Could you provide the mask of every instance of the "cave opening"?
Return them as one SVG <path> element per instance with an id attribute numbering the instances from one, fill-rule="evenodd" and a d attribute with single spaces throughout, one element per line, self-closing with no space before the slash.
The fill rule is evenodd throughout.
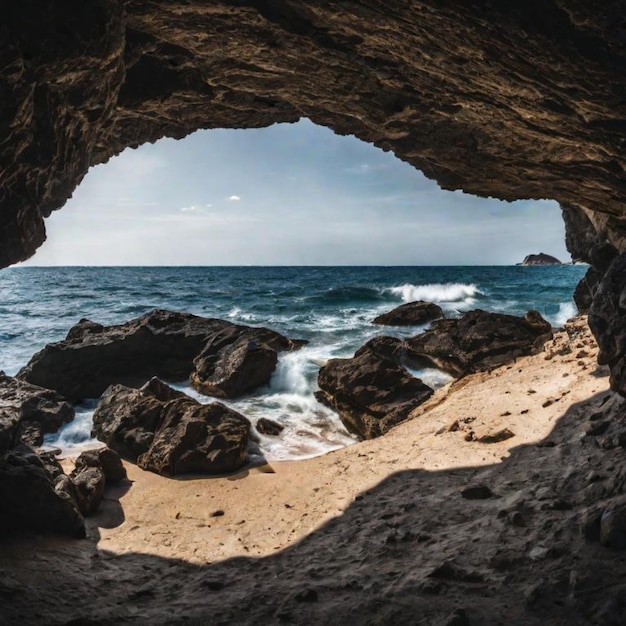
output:
<path id="1" fill-rule="evenodd" d="M 70 478 L 53 459 L 21 444 L 38 436 L 37 426 L 7 402 L 0 432 L 0 524 L 3 534 L 0 604 L 2 618 L 12 623 L 166 622 L 297 623 L 568 624 L 622 624 L 626 622 L 624 465 L 626 372 L 623 295 L 626 291 L 624 176 L 624 1 L 495 3 L 490 1 L 326 2 L 84 0 L 61 3 L 28 0 L 8 6 L 3 14 L 0 95 L 0 266 L 28 259 L 44 240 L 44 219 L 64 204 L 90 166 L 104 162 L 128 147 L 209 127 L 257 128 L 307 117 L 342 134 L 352 134 L 399 156 L 447 189 L 507 199 L 553 197 L 567 216 L 567 246 L 575 259 L 592 262 L 585 286 L 591 330 L 580 319 L 552 337 L 536 315 L 525 320 L 546 342 L 542 352 L 462 378 L 445 401 L 399 425 L 380 438 L 297 463 L 272 463 L 211 480 L 171 480 L 128 465 L 132 485 L 107 493 L 101 512 L 84 520 L 77 496 L 104 482 L 87 458 Z M 554 320 L 567 280 L 557 285 L 546 277 L 584 268 L 506 268 L 521 281 L 522 291 L 484 289 L 492 271 L 478 265 L 457 277 L 431 275 L 426 284 L 392 266 L 342 289 L 334 282 L 351 268 L 320 269 L 297 240 L 292 277 L 309 283 L 294 292 L 276 291 L 275 270 L 231 268 L 233 281 L 226 289 L 186 268 L 119 274 L 125 268 L 106 268 L 107 285 L 99 268 L 19 267 L 1 272 L 3 346 L 53 328 L 60 338 L 86 305 L 106 324 L 164 302 L 173 285 L 181 288 L 177 300 L 200 312 L 257 322 L 265 312 L 231 305 L 258 284 L 274 304 L 272 326 L 298 320 L 298 332 L 320 327 L 348 353 L 355 347 L 340 343 L 356 328 L 368 328 L 375 308 L 416 298 L 439 300 L 448 314 L 496 301 L 510 312 L 529 303 Z M 96 264 L 104 251 L 129 251 L 142 235 L 119 216 L 117 239 L 92 222 L 101 242 L 76 232 L 65 248 L 82 247 Z M 385 339 L 367 337 L 366 364 L 390 363 L 408 344 L 401 330 Z M 107 331 L 88 319 L 72 328 L 69 343 L 82 344 Z M 412 251 L 412 228 L 388 232 L 388 219 L 379 229 L 401 251 Z M 193 199 L 172 207 L 178 221 L 194 219 L 208 206 Z M 25 529 L 88 536 L 84 542 L 7 534 Z M 64 383 L 101 372 L 101 363 L 82 363 Z M 248 196 L 234 189 L 223 192 L 220 200 L 239 210 Z M 498 262 L 514 263 L 530 252 L 556 252 L 532 246 Z M 353 263 L 369 263 L 373 248 L 363 243 Z M 297 387 L 298 379 L 284 369 L 276 382 Z M 1 377 L 7 388 L 22 388 L 23 378 Z M 163 313 L 148 319 L 152 331 L 163 328 Z M 423 258 L 394 257 L 386 262 L 424 263 Z M 145 229 L 166 263 L 166 247 Z M 171 219 L 166 241 L 180 242 Z M 475 346 L 483 349 L 485 335 L 471 334 Z M 329 355 L 308 353 L 317 366 Z M 491 252 L 486 245 L 474 247 L 478 257 Z M 279 309 L 299 302 L 306 311 Z M 289 400 L 285 409 L 297 414 L 298 404 Z M 151 394 L 169 395 L 155 382 Z M 67 343 L 48 352 L 66 354 Z M 453 315 L 439 326 L 454 327 Z M 249 251 L 260 244 L 251 234 Z"/>
<path id="2" fill-rule="evenodd" d="M 447 317 L 457 318 L 475 308 L 518 316 L 533 308 L 558 327 L 577 312 L 570 295 L 586 269 L 569 265 L 553 268 L 513 267 L 530 253 L 547 252 L 566 260 L 562 215 L 556 201 L 507 202 L 443 190 L 409 164 L 352 136 L 340 136 L 305 119 L 260 129 L 199 131 L 181 140 L 166 139 L 125 151 L 91 170 L 62 211 L 54 212 L 47 220 L 48 240 L 30 260 L 0 277 L 8 297 L 4 322 L 13 324 L 14 336 L 6 336 L 4 369 L 12 376 L 49 342 L 62 341 L 72 325 L 85 318 L 104 324 L 123 324 L 154 309 L 167 309 L 266 327 L 311 342 L 307 348 L 280 357 L 277 370 L 262 392 L 230 404 L 254 422 L 268 418 L 286 429 L 279 440 L 263 437 L 261 452 L 271 460 L 304 458 L 354 443 L 334 413 L 315 400 L 319 367 L 332 358 L 349 358 L 367 340 L 383 334 L 405 339 L 428 327 L 422 322 L 405 328 L 379 328 L 371 322 L 396 305 L 426 300 L 441 308 Z M 96 443 L 91 434 L 95 396 L 81 403 L 76 420 L 46 440 L 73 454 Z M 450 375 L 433 364 L 405 364 L 410 374 L 436 389 L 451 381 Z M 185 383 L 181 389 L 204 402 L 208 398 Z M 46 296 L 28 305 L 32 289 Z M 18 313 L 29 309 L 28 330 Z"/>
<path id="3" fill-rule="evenodd" d="M 529 254 L 543 252 L 568 262 L 561 213 L 556 202 L 532 200 L 509 202 L 443 190 L 412 166 L 353 136 L 340 136 L 303 118 L 298 123 L 274 125 L 263 129 L 198 131 L 181 140 L 165 139 L 128 150 L 91 170 L 62 210 L 54 212 L 46 221 L 48 240 L 25 265 L 107 265 L 114 266 L 193 265 L 381 265 L 430 266 L 441 265 L 515 265 Z"/>

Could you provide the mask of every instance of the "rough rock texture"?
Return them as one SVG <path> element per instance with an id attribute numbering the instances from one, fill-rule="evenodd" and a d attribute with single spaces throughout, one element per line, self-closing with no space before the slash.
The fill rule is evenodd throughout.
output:
<path id="1" fill-rule="evenodd" d="M 76 500 L 81 513 L 86 516 L 94 513 L 98 508 L 103 498 L 106 480 L 102 468 L 91 466 L 86 466 L 75 469 L 70 475 L 70 479 L 74 485 L 76 496 Z"/>
<path id="2" fill-rule="evenodd" d="M 74 417 L 74 409 L 65 399 L 55 392 L 6 375 L 0 371 L 0 451 L 10 448 L 20 439 L 31 445 L 40 445 L 43 441 L 43 434 L 55 432 L 65 423 L 71 421 Z"/>
<path id="3" fill-rule="evenodd" d="M 371 439 L 382 435 L 395 425 L 407 419 L 412 411 L 426 400 L 433 394 L 433 390 L 417 378 L 411 376 L 399 362 L 398 357 L 403 349 L 401 340 L 387 337 L 373 339 L 359 349 L 351 359 L 331 359 L 318 373 L 318 384 L 320 389 L 316 394 L 317 399 L 336 411 L 349 431 L 364 439 Z"/>
<path id="4" fill-rule="evenodd" d="M 90 165 L 103 162 L 122 149 L 166 136 L 181 137 L 198 128 L 256 127 L 308 117 L 343 134 L 350 133 L 393 152 L 448 188 L 508 199 L 548 197 L 604 214 L 608 238 L 621 239 L 626 183 L 624 176 L 624 90 L 626 59 L 622 0 L 611 0 L 591 6 L 583 0 L 553 0 L 497 4 L 483 0 L 403 0 L 392 3 L 372 2 L 236 2 L 87 0 L 60 5 L 49 0 L 26 0 L 5 7 L 0 33 L 3 42 L 0 117 L 0 265 L 6 265 L 31 255 L 44 238 L 43 218 L 65 202 Z"/>
<path id="5" fill-rule="evenodd" d="M 547 254 L 543 253 L 533 254 L 527 255 L 524 259 L 519 265 L 524 266 L 549 265 L 561 265 L 562 263 L 557 258 Z"/>
<path id="6" fill-rule="evenodd" d="M 580 280 L 575 289 L 573 296 L 576 305 L 580 314 L 586 314 L 591 306 L 596 289 L 603 274 L 593 267 L 589 267 L 584 277 Z"/>
<path id="7" fill-rule="evenodd" d="M 59 392 L 70 399 L 97 398 L 111 384 L 120 383 L 137 387 L 153 376 L 158 376 L 171 380 L 183 380 L 188 378 L 193 368 L 193 361 L 206 345 L 226 345 L 244 336 L 268 335 L 277 344 L 288 346 L 300 345 L 270 330 L 237 325 L 222 320 L 199 317 L 191 314 L 159 310 L 155 310 L 121 325 L 106 327 L 84 320 L 70 330 L 65 341 L 50 344 L 36 354 L 18 374 L 19 378 Z"/>
<path id="8" fill-rule="evenodd" d="M 10 532 L 29 530 L 58 533 L 80 538 L 85 536 L 84 520 L 74 497 L 74 486 L 58 465 L 52 458 L 40 457 L 26 445 L 18 444 L 14 449 L 0 453 L 0 531 L 3 535 Z"/>
<path id="9" fill-rule="evenodd" d="M 589 325 L 596 338 L 600 350 L 597 361 L 601 364 L 608 364 L 611 370 L 611 388 L 626 396 L 626 253 L 614 260 L 609 269 L 598 284 L 588 318 Z"/>
<path id="10" fill-rule="evenodd" d="M 225 398 L 235 398 L 269 382 L 271 375 L 275 369 L 278 361 L 278 352 L 297 349 L 306 343 L 305 341 L 291 340 L 269 329 L 229 325 L 209 338 L 201 353 L 194 360 L 194 370 L 191 375 L 191 384 L 200 392 L 210 396 Z"/>
<path id="11" fill-rule="evenodd" d="M 167 386 L 163 383 L 158 384 L 153 383 L 139 390 L 116 384 L 108 389 L 94 413 L 94 434 L 111 448 L 123 456 L 135 462 L 143 469 L 169 475 L 198 472 L 220 474 L 235 471 L 245 463 L 250 432 L 250 423 L 245 417 L 219 403 L 204 405 L 181 393 L 173 390 L 166 392 Z"/>
<path id="12" fill-rule="evenodd" d="M 523 318 L 509 315 L 486 312 L 481 310 L 467 312 L 461 319 L 436 320 L 425 333 L 406 340 L 407 358 L 417 364 L 429 364 L 458 377 L 471 373 L 490 369 L 511 361 L 520 356 L 537 353 L 546 341 L 552 337 L 551 325 L 535 311 L 529 311 Z"/>
<path id="13" fill-rule="evenodd" d="M 408 326 L 425 324 L 433 320 L 444 316 L 442 309 L 437 305 L 433 303 L 422 301 L 416 301 L 401 305 L 390 311 L 376 317 L 373 321 L 374 324 L 397 326 Z"/>
<path id="14" fill-rule="evenodd" d="M 122 481 L 127 477 L 127 473 L 118 454 L 109 448 L 104 447 L 99 449 L 86 451 L 80 454 L 75 463 L 75 470 L 80 470 L 84 468 L 91 467 L 100 468 L 104 474 L 107 485 L 114 485 Z"/>

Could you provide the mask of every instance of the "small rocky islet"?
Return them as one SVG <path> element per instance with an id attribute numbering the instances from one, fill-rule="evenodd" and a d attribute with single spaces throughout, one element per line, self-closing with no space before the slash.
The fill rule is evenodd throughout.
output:
<path id="1" fill-rule="evenodd" d="M 166 384 L 161 378 L 174 382 L 189 379 L 196 390 L 216 398 L 236 398 L 269 383 L 280 353 L 299 349 L 307 342 L 288 338 L 267 328 L 246 326 L 179 312 L 155 310 L 127 323 L 106 327 L 84 318 L 69 331 L 65 340 L 45 346 L 14 378 L 0 373 L 0 477 L 0 497 L 5 504 L 0 520 L 2 530 L 29 529 L 50 531 L 80 537 L 85 535 L 84 517 L 97 511 L 106 485 L 119 483 L 126 475 L 120 458 L 136 463 L 140 468 L 167 476 L 186 474 L 224 475 L 239 470 L 247 463 L 253 428 L 247 417 L 217 401 L 203 404 Z M 403 340 L 382 335 L 369 341 L 349 359 L 332 359 L 319 370 L 317 399 L 337 412 L 348 431 L 362 439 L 376 438 L 406 419 L 435 392 L 405 368 L 436 367 L 456 377 L 497 367 L 520 356 L 536 353 L 552 335 L 551 325 L 535 312 L 528 312 L 524 318 L 475 310 L 458 319 L 437 319 L 426 332 Z M 44 433 L 54 432 L 74 418 L 73 402 L 92 397 L 101 397 L 93 417 L 93 433 L 106 447 L 79 455 L 73 471 L 67 476 L 52 452 L 40 450 Z M 419 302 L 403 306 L 398 325 L 405 325 L 407 311 L 430 312 L 431 316 L 440 317 L 435 304 Z M 256 426 L 259 432 L 280 437 L 281 425 L 262 418 Z"/>

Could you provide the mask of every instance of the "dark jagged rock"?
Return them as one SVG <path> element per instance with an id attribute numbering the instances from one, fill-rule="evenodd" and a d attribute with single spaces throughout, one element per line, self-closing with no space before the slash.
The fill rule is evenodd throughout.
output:
<path id="1" fill-rule="evenodd" d="M 387 337 L 373 340 L 359 349 L 351 359 L 331 359 L 320 371 L 318 377 L 319 390 L 316 394 L 317 399 L 336 411 L 349 431 L 364 439 L 371 439 L 384 434 L 392 427 L 408 418 L 412 410 L 416 408 L 432 395 L 433 390 L 418 379 L 410 375 L 407 371 L 397 360 L 402 351 L 402 341 Z"/>
<path id="2" fill-rule="evenodd" d="M 536 311 L 529 311 L 523 318 L 509 315 L 474 310 L 467 313 L 459 319 L 436 320 L 425 333 L 406 340 L 407 359 L 418 364 L 431 365 L 458 377 L 464 375 L 497 367 L 513 360 L 517 357 L 537 353 L 548 339 L 552 338 L 552 328 Z"/>
<path id="3" fill-rule="evenodd" d="M 299 3 L 149 3 L 144 0 L 91 0 L 65 6 L 49 0 L 25 0 L 7 7 L 2 19 L 3 65 L 0 116 L 0 266 L 29 257 L 45 238 L 43 219 L 65 202 L 91 165 L 102 163 L 125 148 L 167 136 L 179 138 L 199 128 L 255 128 L 307 117 L 342 134 L 352 134 L 398 155 L 446 188 L 506 199 L 545 198 L 603 213 L 595 225 L 620 238 L 625 211 L 623 90 L 626 61 L 622 2 L 613 0 L 591 6 L 583 0 L 514 3 L 401 1 L 388 10 L 358 0 L 338 10 L 335 2 Z"/>
<path id="4" fill-rule="evenodd" d="M 135 462 L 144 469 L 167 475 L 198 472 L 217 474 L 232 472 L 240 468 L 246 462 L 246 452 L 250 429 L 250 422 L 241 415 L 219 403 L 204 405 L 178 392 L 173 393 L 170 399 L 160 399 L 171 394 L 164 394 L 163 383 L 156 390 L 159 397 L 152 395 L 151 386 L 141 390 L 115 385 L 108 389 L 94 413 L 94 434 L 102 441 L 123 456 Z"/>
<path id="5" fill-rule="evenodd" d="M 299 344 L 267 329 L 236 325 L 226 321 L 199 317 L 191 314 L 161 310 L 155 310 L 121 325 L 105 327 L 83 320 L 68 333 L 68 339 L 48 345 L 34 356 L 18 374 L 19 378 L 57 391 L 74 400 L 99 397 L 108 386 L 117 383 L 138 387 L 147 379 L 157 376 L 171 380 L 186 380 L 192 372 L 194 359 L 206 345 L 229 344 L 245 336 L 267 336 L 272 345 L 294 346 Z"/>
<path id="6" fill-rule="evenodd" d="M 105 392 L 96 409 L 93 416 L 93 429 L 92 434 L 123 457 L 136 462 L 137 457 L 147 451 L 151 444 L 161 419 L 161 412 L 166 401 L 162 401 L 148 392 L 128 388 L 122 385 L 113 385 Z"/>
<path id="7" fill-rule="evenodd" d="M 600 541 L 605 545 L 618 550 L 626 550 L 626 497 L 622 496 L 609 504 L 602 514 L 600 521 Z"/>
<path id="8" fill-rule="evenodd" d="M 250 423 L 245 417 L 219 403 L 204 405 L 191 401 L 178 400 L 167 404 L 164 408 L 162 421 L 148 450 L 138 458 L 137 463 L 142 469 L 168 475 L 191 473 L 226 474 L 237 470 L 245 464 L 247 456 L 247 446 L 250 433 Z"/>
<path id="9" fill-rule="evenodd" d="M 531 254 L 526 256 L 522 262 L 517 265 L 524 266 L 533 266 L 556 265 L 561 265 L 562 263 L 556 258 L 550 255 L 543 253 L 537 254 Z"/>
<path id="10" fill-rule="evenodd" d="M 113 485 L 119 483 L 127 477 L 127 473 L 117 452 L 109 448 L 104 447 L 99 449 L 86 451 L 80 454 L 75 463 L 75 470 L 81 470 L 89 467 L 93 467 L 101 469 L 104 475 L 107 485 Z"/>
<path id="11" fill-rule="evenodd" d="M 6 375 L 0 371 L 0 451 L 10 448 L 20 439 L 30 445 L 41 445 L 43 438 L 43 434 L 56 432 L 63 424 L 72 420 L 74 416 L 74 409 L 65 399 L 55 392 Z"/>
<path id="12" fill-rule="evenodd" d="M 272 420 L 265 418 L 260 418 L 256 424 L 256 428 L 259 433 L 271 436 L 278 436 L 284 430 L 284 426 Z"/>
<path id="13" fill-rule="evenodd" d="M 70 479 L 74 485 L 78 507 L 83 515 L 87 516 L 96 512 L 103 498 L 106 479 L 104 473 L 100 467 L 90 466 L 83 466 L 74 470 L 70 475 Z"/>
<path id="14" fill-rule="evenodd" d="M 588 318 L 589 325 L 598 343 L 599 348 L 598 363 L 602 365 L 609 365 L 611 372 L 610 383 L 613 390 L 617 391 L 622 395 L 626 395 L 626 253 L 616 258 L 600 281 L 596 289 L 593 302 L 590 308 Z"/>
<path id="15" fill-rule="evenodd" d="M 397 307 L 391 311 L 377 316 L 373 321 L 374 324 L 397 326 L 403 326 L 420 325 L 425 324 L 433 320 L 444 316 L 442 309 L 437 305 L 433 303 L 422 301 L 417 301 L 404 304 Z"/>
<path id="16" fill-rule="evenodd" d="M 191 377 L 191 383 L 199 391 L 209 396 L 224 398 L 235 398 L 268 383 L 279 359 L 276 351 L 253 341 L 243 340 L 232 346 L 222 349 L 217 357 L 213 367 L 205 367 L 206 361 L 203 354 L 196 361 L 197 368 Z M 209 357 L 208 362 L 212 362 L 213 358 Z"/>
<path id="17" fill-rule="evenodd" d="M 80 538 L 85 536 L 84 520 L 73 496 L 73 488 L 67 476 L 57 469 L 54 463 L 48 458 L 46 462 L 25 445 L 19 444 L 15 448 L 0 454 L 0 529 L 3 533 L 28 530 L 58 533 Z M 51 471 L 47 468 L 52 463 Z"/>
<path id="18" fill-rule="evenodd" d="M 602 273 L 593 267 L 589 267 L 584 277 L 580 280 L 575 289 L 573 296 L 574 301 L 580 314 L 587 314 L 592 304 L 594 295 L 602 275 Z"/>

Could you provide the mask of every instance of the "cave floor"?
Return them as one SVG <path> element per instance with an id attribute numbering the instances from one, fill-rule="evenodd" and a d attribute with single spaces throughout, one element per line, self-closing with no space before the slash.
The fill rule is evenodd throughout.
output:
<path id="1" fill-rule="evenodd" d="M 626 479 L 623 448 L 606 444 L 613 429 L 622 427 L 622 401 L 608 390 L 608 371 L 596 365 L 597 349 L 582 319 L 557 334 L 545 351 L 490 372 L 469 376 L 441 390 L 410 420 L 384 436 L 306 461 L 274 463 L 247 469 L 232 477 L 169 479 L 128 466 L 130 484 L 108 490 L 102 510 L 88 521 L 88 539 L 77 540 L 28 535 L 4 539 L 0 546 L 0 624 L 259 624 L 623 624 L 626 616 L 626 554 L 601 545 L 592 520 L 606 503 L 623 497 Z"/>

